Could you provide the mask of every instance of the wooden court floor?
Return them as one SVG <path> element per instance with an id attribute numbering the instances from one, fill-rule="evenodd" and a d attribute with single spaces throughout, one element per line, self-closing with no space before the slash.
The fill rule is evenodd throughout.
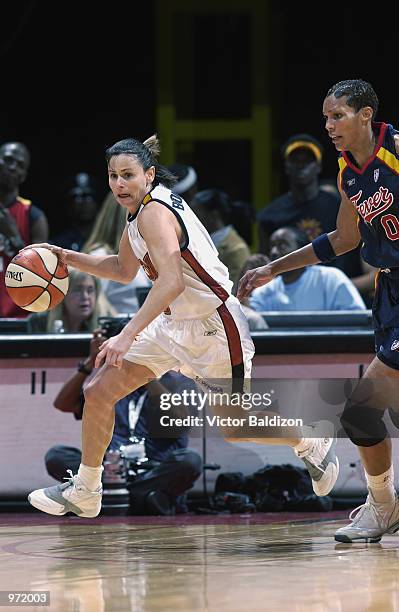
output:
<path id="1" fill-rule="evenodd" d="M 1 609 L 95 612 L 111 611 L 158 612 L 249 612 L 272 610 L 303 612 L 348 611 L 399 612 L 399 536 L 388 536 L 379 544 L 348 545 L 335 543 L 332 536 L 337 527 L 344 524 L 347 510 L 329 514 L 272 514 L 160 517 L 104 517 L 90 520 L 50 517 L 40 513 L 0 514 L 0 591 L 50 591 L 50 607 L 21 606 Z"/>

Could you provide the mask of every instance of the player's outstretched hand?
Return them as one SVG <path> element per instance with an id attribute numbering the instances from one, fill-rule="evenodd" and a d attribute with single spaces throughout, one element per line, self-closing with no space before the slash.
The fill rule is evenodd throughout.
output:
<path id="1" fill-rule="evenodd" d="M 253 269 L 252 270 L 248 270 L 240 280 L 237 293 L 237 298 L 241 301 L 250 295 L 254 289 L 261 286 L 266 284 L 272 280 L 276 275 L 272 273 L 270 264 Z"/>
<path id="2" fill-rule="evenodd" d="M 47 243 L 37 243 L 33 244 L 27 245 L 18 252 L 28 249 L 33 248 L 44 248 L 48 249 L 52 252 L 57 255 L 60 261 L 65 264 L 68 263 L 67 258 L 68 250 L 67 250 L 55 245 Z"/>

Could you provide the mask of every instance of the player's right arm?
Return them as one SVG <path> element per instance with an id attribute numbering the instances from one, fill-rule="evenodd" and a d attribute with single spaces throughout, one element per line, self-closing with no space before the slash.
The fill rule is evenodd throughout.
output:
<path id="1" fill-rule="evenodd" d="M 123 233 L 120 241 L 118 254 L 114 255 L 92 255 L 74 251 L 46 243 L 41 243 L 29 245 L 23 248 L 46 248 L 57 254 L 61 261 L 69 265 L 86 273 L 102 278 L 104 278 L 127 284 L 135 277 L 140 267 L 140 263 L 133 251 L 130 245 L 126 226 Z"/>
<path id="2" fill-rule="evenodd" d="M 339 180 L 338 182 L 338 187 L 341 197 L 341 202 L 337 218 L 337 225 L 336 229 L 328 234 L 331 245 L 334 251 L 337 256 L 341 255 L 355 248 L 359 243 L 361 237 L 358 227 L 358 214 L 354 206 L 341 188 Z"/>
<path id="3" fill-rule="evenodd" d="M 264 266 L 247 271 L 240 281 L 237 296 L 240 301 L 249 296 L 254 289 L 267 283 L 277 276 L 285 272 L 301 268 L 310 265 L 321 263 L 314 251 L 312 244 L 309 244 L 278 259 Z M 347 252 L 355 248 L 358 244 L 360 240 L 360 235 L 358 227 L 358 215 L 356 209 L 341 188 L 338 180 L 338 187 L 341 197 L 341 202 L 337 218 L 337 229 L 327 234 L 332 248 L 337 256 Z"/>

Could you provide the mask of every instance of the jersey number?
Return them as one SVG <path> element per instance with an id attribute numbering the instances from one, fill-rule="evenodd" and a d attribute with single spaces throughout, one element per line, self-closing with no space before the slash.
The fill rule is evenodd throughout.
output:
<path id="1" fill-rule="evenodd" d="M 182 210 L 184 210 L 184 207 L 182 203 L 183 201 L 181 197 L 180 196 L 173 193 L 171 193 L 172 206 L 175 208 Z"/>
<path id="2" fill-rule="evenodd" d="M 399 220 L 395 215 L 391 214 L 386 214 L 381 217 L 381 223 L 384 229 L 387 236 L 390 240 L 394 241 L 399 239 Z"/>

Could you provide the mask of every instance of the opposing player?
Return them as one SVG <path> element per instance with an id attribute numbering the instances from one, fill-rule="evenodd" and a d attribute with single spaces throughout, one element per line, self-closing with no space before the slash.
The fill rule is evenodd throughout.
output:
<path id="1" fill-rule="evenodd" d="M 351 513 L 351 524 L 337 530 L 335 540 L 342 542 L 365 541 L 378 542 L 384 533 L 392 533 L 399 530 L 399 504 L 395 492 L 390 439 L 382 419 L 385 409 L 393 402 L 397 404 L 399 385 L 399 188 L 399 133 L 389 124 L 373 122 L 378 108 L 378 99 L 371 85 L 364 81 L 356 79 L 339 82 L 330 88 L 322 106 L 326 129 L 336 149 L 340 152 L 338 182 L 342 200 L 337 219 L 337 230 L 314 239 L 313 243 L 265 266 L 250 271 L 242 278 L 238 294 L 241 299 L 246 296 L 255 288 L 268 282 L 278 274 L 318 262 L 326 262 L 354 248 L 363 240 L 362 255 L 367 263 L 380 269 L 373 308 L 373 321 L 377 354 L 365 373 L 363 379 L 346 405 L 340 420 L 348 436 L 358 447 L 365 469 L 368 487 L 368 496 L 365 504 Z M 366 400 L 362 389 L 373 383 L 375 391 Z"/>
<path id="2" fill-rule="evenodd" d="M 64 484 L 32 492 L 29 496 L 30 503 L 45 512 L 58 515 L 71 511 L 82 517 L 95 517 L 101 509 L 101 477 L 103 456 L 112 436 L 115 403 L 134 389 L 174 368 L 211 388 L 215 380 L 229 380 L 235 393 L 242 391 L 244 379 L 249 377 L 254 349 L 247 322 L 237 299 L 233 296 L 227 268 L 221 263 L 208 233 L 182 198 L 171 191 L 174 176 L 156 161 L 159 150 L 156 136 L 143 143 L 131 138 L 117 142 L 106 151 L 110 187 L 118 203 L 128 211 L 127 225 L 123 233 L 117 255 L 95 256 L 62 249 L 48 244 L 41 245 L 57 253 L 66 263 L 91 274 L 121 282 L 131 282 L 141 264 L 154 283 L 143 305 L 121 332 L 103 343 L 97 356 L 96 367 L 102 366 L 86 389 L 82 435 L 82 461 L 77 474 Z M 312 477 L 315 490 L 321 495 L 328 494 L 335 482 L 338 471 L 333 438 L 324 439 L 324 433 L 316 427 L 305 429 L 308 435 L 295 431 L 289 439 L 273 439 L 274 443 L 289 444 L 305 462 Z"/>

